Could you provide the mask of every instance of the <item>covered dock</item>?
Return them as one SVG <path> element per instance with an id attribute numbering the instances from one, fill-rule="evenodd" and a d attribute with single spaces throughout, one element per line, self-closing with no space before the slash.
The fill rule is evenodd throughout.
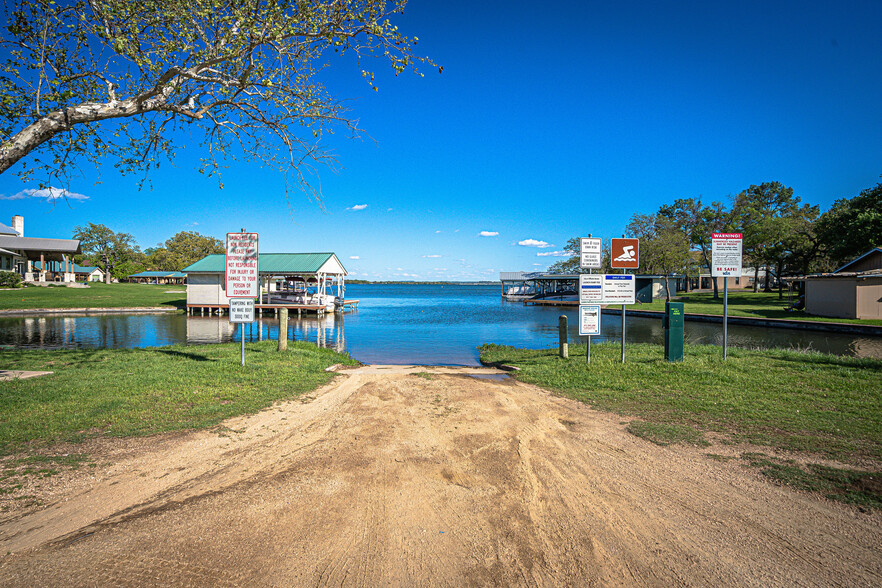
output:
<path id="1" fill-rule="evenodd" d="M 358 300 L 345 300 L 345 278 L 347 272 L 334 253 L 267 253 L 258 255 L 259 293 L 255 303 L 255 312 L 261 315 L 268 312 L 275 314 L 283 308 L 298 314 L 311 313 L 322 315 L 326 313 L 357 309 Z M 214 253 L 182 270 L 187 274 L 187 314 L 223 314 L 229 310 L 229 298 L 226 294 L 225 272 L 226 268 L 226 255 Z"/>

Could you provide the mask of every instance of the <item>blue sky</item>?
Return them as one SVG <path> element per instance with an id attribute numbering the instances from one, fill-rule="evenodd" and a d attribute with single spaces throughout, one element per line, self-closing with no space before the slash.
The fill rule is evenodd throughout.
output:
<path id="1" fill-rule="evenodd" d="M 547 3 L 490 0 L 481 2 L 412 0 L 398 23 L 403 32 L 420 37 L 418 52 L 433 57 L 444 73 L 425 67 L 425 77 L 392 75 L 376 62 L 379 91 L 374 93 L 349 63 L 328 71 L 327 87 L 345 99 L 371 138 L 351 140 L 342 132 L 328 141 L 338 160 L 338 170 L 319 169 L 323 208 L 293 189 L 286 200 L 284 178 L 255 164 L 233 163 L 223 174 L 224 190 L 194 169 L 198 153 L 189 148 L 152 176 L 152 187 L 138 191 L 136 178 L 118 176 L 111 163 L 72 182 L 69 189 L 82 199 L 54 200 L 26 195 L 35 189 L 7 173 L 0 177 L 0 223 L 10 224 L 12 214 L 24 215 L 26 235 L 69 238 L 75 226 L 94 221 L 131 234 L 146 249 L 185 229 L 219 237 L 243 227 L 260 234 L 262 252 L 335 251 L 353 277 L 369 279 L 496 279 L 499 271 L 542 270 L 558 259 L 568 238 L 590 234 L 606 239 L 621 235 L 632 213 L 649 213 L 681 196 L 723 201 L 752 184 L 780 180 L 805 201 L 826 210 L 836 198 L 851 197 L 880 181 L 882 162 L 882 3 L 878 0 L 827 2 L 597 2 L 582 0 Z"/>

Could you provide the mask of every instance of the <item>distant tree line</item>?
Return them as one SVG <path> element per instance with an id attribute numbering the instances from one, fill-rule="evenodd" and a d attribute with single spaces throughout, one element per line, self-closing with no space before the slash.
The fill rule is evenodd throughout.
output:
<path id="1" fill-rule="evenodd" d="M 192 231 L 181 231 L 166 241 L 142 251 L 131 234 L 114 231 L 102 224 L 89 223 L 83 226 L 76 226 L 72 238 L 80 240 L 82 255 L 76 256 L 74 261 L 79 265 L 100 267 L 105 274 L 105 281 L 109 283 L 113 277 L 122 281 L 130 275 L 144 271 L 154 270 L 161 271 L 179 271 L 210 254 L 225 253 L 225 246 L 221 240 Z"/>
<path id="2" fill-rule="evenodd" d="M 743 234 L 744 267 L 754 267 L 754 291 L 758 290 L 760 269 L 777 278 L 780 292 L 780 278 L 833 270 L 876 246 L 882 245 L 882 182 L 856 196 L 837 200 L 829 210 L 821 214 L 818 206 L 804 204 L 791 188 L 775 181 L 751 186 L 730 199 L 728 205 L 716 201 L 706 204 L 700 198 L 680 198 L 650 214 L 634 213 L 625 230 L 626 236 L 640 238 L 640 272 L 668 276 L 676 274 L 688 278 L 709 272 L 711 252 L 711 234 L 715 232 L 739 232 Z M 579 242 L 578 237 L 568 240 L 567 247 L 575 256 L 553 264 L 548 271 L 566 273 L 579 272 Z M 603 271 L 610 271 L 608 250 L 603 257 Z M 772 279 L 765 279 L 764 291 L 772 291 Z M 714 295 L 718 295 L 718 285 L 713 279 Z"/>

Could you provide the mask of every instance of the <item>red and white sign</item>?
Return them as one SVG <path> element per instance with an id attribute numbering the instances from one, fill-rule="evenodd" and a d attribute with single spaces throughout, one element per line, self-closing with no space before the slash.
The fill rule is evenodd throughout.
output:
<path id="1" fill-rule="evenodd" d="M 742 233 L 712 233 L 712 246 L 711 277 L 736 276 L 741 276 L 742 270 Z"/>
<path id="2" fill-rule="evenodd" d="M 256 298 L 258 294 L 258 233 L 227 233 L 226 246 L 226 295 L 230 298 Z"/>
<path id="3" fill-rule="evenodd" d="M 639 267 L 639 239 L 633 238 L 611 238 L 611 268 L 636 269 Z"/>

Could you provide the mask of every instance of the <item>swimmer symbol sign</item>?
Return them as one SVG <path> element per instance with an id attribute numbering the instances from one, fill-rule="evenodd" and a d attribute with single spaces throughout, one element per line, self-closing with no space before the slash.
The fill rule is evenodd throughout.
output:
<path id="1" fill-rule="evenodd" d="M 613 238 L 611 241 L 611 268 L 636 269 L 639 267 L 639 239 L 633 238 Z"/>

